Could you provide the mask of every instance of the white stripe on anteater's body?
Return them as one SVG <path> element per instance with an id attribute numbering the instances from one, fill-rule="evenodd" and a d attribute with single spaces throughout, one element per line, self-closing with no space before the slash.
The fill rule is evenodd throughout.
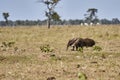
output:
<path id="1" fill-rule="evenodd" d="M 66 49 L 67 51 L 69 46 L 74 46 L 76 42 L 79 38 L 72 38 L 74 39 L 70 39 L 67 44 L 67 49 Z"/>
<path id="2" fill-rule="evenodd" d="M 72 46 L 74 51 L 74 48 L 76 48 L 77 51 L 78 49 L 78 47 L 82 47 L 82 45 L 78 43 L 80 43 L 84 40 L 81 38 L 77 38 L 75 42 L 74 42 Z"/>
<path id="3" fill-rule="evenodd" d="M 74 50 L 75 46 L 77 51 L 78 45 L 78 43 L 81 42 L 79 41 L 83 39 L 81 38 L 72 38 L 74 39 L 70 39 L 68 42 L 66 51 L 67 49 L 68 51 L 68 47 L 71 46 L 74 48 L 71 50 Z"/>

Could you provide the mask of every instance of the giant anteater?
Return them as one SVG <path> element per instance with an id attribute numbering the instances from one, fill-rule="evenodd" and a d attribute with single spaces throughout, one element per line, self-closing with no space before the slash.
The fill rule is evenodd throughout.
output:
<path id="1" fill-rule="evenodd" d="M 68 51 L 68 47 L 71 46 L 74 48 L 71 50 L 74 50 L 75 46 L 77 51 L 79 47 L 83 48 L 84 47 L 91 47 L 95 45 L 95 41 L 93 39 L 85 38 L 86 39 L 78 38 L 74 38 L 70 40 L 69 40 L 67 45 L 67 49 Z"/>

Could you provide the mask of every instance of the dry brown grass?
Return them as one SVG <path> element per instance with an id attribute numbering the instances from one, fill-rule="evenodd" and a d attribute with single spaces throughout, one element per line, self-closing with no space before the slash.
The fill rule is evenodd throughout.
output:
<path id="1" fill-rule="evenodd" d="M 77 76 L 79 72 L 81 72 L 85 73 L 88 79 L 89 80 L 120 80 L 120 25 L 113 25 L 105 26 L 107 25 L 101 26 L 94 26 L 88 27 L 82 26 L 84 27 L 78 26 L 63 26 L 65 27 L 55 26 L 50 29 L 47 29 L 47 27 L 40 27 L 36 26 L 32 27 L 14 27 L 10 28 L 8 27 L 0 28 L 0 46 L 2 46 L 2 42 L 7 42 L 5 43 L 11 42 L 15 42 L 15 44 L 10 47 L 0 47 L 0 80 L 47 80 L 48 77 L 54 77 L 58 80 L 79 80 Z M 67 52 L 66 49 L 66 45 L 69 39 L 70 39 L 74 37 L 80 37 L 84 38 L 88 37 L 93 39 L 97 42 L 95 46 L 99 46 L 103 49 L 100 51 L 95 51 L 91 48 L 84 48 L 84 49 L 83 53 L 75 51 L 71 51 L 70 48 Z M 54 50 L 53 52 L 45 53 L 46 52 L 42 52 L 41 53 L 40 46 L 45 44 L 49 44 Z"/>

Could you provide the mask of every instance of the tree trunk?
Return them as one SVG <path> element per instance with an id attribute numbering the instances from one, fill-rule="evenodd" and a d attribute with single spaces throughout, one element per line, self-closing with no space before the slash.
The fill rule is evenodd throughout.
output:
<path id="1" fill-rule="evenodd" d="M 51 20 L 50 17 L 47 22 L 48 29 L 50 29 L 50 28 L 51 22 L 50 24 Z"/>
<path id="2" fill-rule="evenodd" d="M 5 20 L 6 26 L 8 26 L 8 19 L 6 17 Z"/>

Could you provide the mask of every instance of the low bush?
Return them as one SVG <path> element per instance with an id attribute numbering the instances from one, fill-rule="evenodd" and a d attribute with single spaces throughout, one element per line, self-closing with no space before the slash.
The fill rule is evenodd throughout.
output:
<path id="1" fill-rule="evenodd" d="M 45 44 L 41 46 L 40 45 L 40 50 L 43 52 L 53 52 L 53 50 L 50 46 L 49 44 Z"/>
<path id="2" fill-rule="evenodd" d="M 101 51 L 103 49 L 99 46 L 95 46 L 94 45 L 93 50 L 97 51 Z"/>

